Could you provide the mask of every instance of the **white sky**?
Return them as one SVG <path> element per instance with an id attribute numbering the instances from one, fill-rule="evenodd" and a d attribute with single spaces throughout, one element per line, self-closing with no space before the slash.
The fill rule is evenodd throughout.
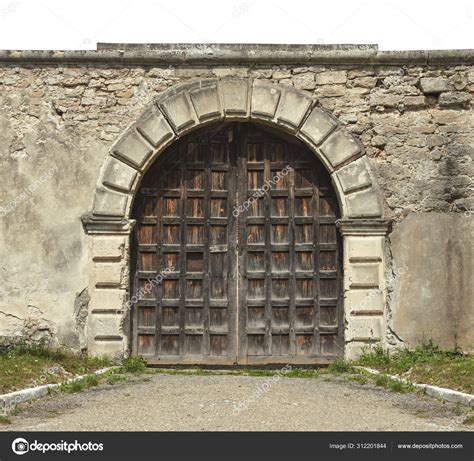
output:
<path id="1" fill-rule="evenodd" d="M 473 2 L 460 0 L 431 0 L 357 1 L 331 0 L 327 1 L 307 0 L 222 0 L 218 1 L 202 0 L 187 1 L 182 0 L 0 0 L 0 49 L 95 49 L 97 42 L 161 43 L 185 42 L 194 43 L 375 43 L 382 49 L 431 49 L 474 48 Z"/>

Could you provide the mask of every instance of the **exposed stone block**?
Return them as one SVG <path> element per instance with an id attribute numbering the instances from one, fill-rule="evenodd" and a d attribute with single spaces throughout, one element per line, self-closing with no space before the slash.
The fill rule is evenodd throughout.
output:
<path id="1" fill-rule="evenodd" d="M 420 86 L 423 93 L 428 94 L 439 94 L 449 90 L 451 86 L 448 80 L 444 78 L 438 77 L 426 77 L 420 79 Z"/>
<path id="2" fill-rule="evenodd" d="M 426 106 L 426 100 L 425 96 L 406 96 L 403 101 L 406 108 L 411 109 L 420 109 Z"/>
<path id="3" fill-rule="evenodd" d="M 315 78 L 313 73 L 302 73 L 304 74 L 300 74 L 293 77 L 293 83 L 295 87 L 296 88 L 306 90 L 311 90 L 315 88 L 316 86 Z"/>
<path id="4" fill-rule="evenodd" d="M 137 128 L 143 136 L 147 138 L 150 143 L 155 147 L 157 147 L 166 142 L 174 136 L 174 133 L 163 115 L 160 111 L 157 110 L 150 113 L 138 122 Z"/>
<path id="5" fill-rule="evenodd" d="M 361 149 L 359 145 L 355 140 L 352 135 L 339 129 L 329 135 L 327 139 L 323 143 L 320 148 L 327 158 L 333 168 L 338 166 L 353 157 L 361 153 Z"/>
<path id="6" fill-rule="evenodd" d="M 93 213 L 94 215 L 109 216 L 124 216 L 128 199 L 128 195 L 102 188 L 97 188 L 94 196 Z"/>
<path id="7" fill-rule="evenodd" d="M 222 111 L 218 91 L 217 85 L 200 88 L 191 92 L 190 95 L 198 117 L 200 121 L 214 118 L 218 118 L 222 116 Z"/>
<path id="8" fill-rule="evenodd" d="M 381 106 L 391 108 L 397 107 L 402 100 L 402 96 L 394 94 L 379 93 L 375 93 L 370 95 L 369 102 L 372 107 L 377 106 Z"/>
<path id="9" fill-rule="evenodd" d="M 220 82 L 220 89 L 223 100 L 225 113 L 232 116 L 246 116 L 248 107 L 248 91 L 249 89 L 247 80 L 241 79 L 243 80 L 224 80 Z"/>
<path id="10" fill-rule="evenodd" d="M 336 121 L 324 111 L 318 108 L 313 108 L 313 109 L 304 123 L 301 129 L 301 133 L 311 141 L 317 145 L 333 130 L 336 125 Z"/>
<path id="11" fill-rule="evenodd" d="M 383 136 L 377 135 L 373 137 L 371 141 L 371 145 L 375 147 L 382 148 L 387 144 L 387 138 Z"/>
<path id="12" fill-rule="evenodd" d="M 300 125 L 305 115 L 314 101 L 300 92 L 288 88 L 283 91 L 277 108 L 276 117 L 277 121 L 294 129 L 297 129 Z"/>
<path id="13" fill-rule="evenodd" d="M 373 88 L 376 86 L 377 80 L 375 77 L 367 76 L 363 77 L 358 77 L 354 79 L 354 86 L 364 88 L 369 88 L 367 89 Z"/>
<path id="14" fill-rule="evenodd" d="M 471 97 L 469 93 L 465 92 L 448 92 L 446 93 L 442 93 L 439 98 L 439 103 L 440 107 L 457 107 L 467 105 L 471 101 Z"/>
<path id="15" fill-rule="evenodd" d="M 152 152 L 152 150 L 141 137 L 134 130 L 130 130 L 115 146 L 113 150 L 119 156 L 125 159 L 140 168 L 146 161 Z"/>
<path id="16" fill-rule="evenodd" d="M 251 104 L 251 114 L 258 117 L 263 116 L 270 119 L 274 117 L 281 93 L 274 85 L 264 84 L 261 83 L 256 80 L 253 86 Z"/>
<path id="17" fill-rule="evenodd" d="M 109 157 L 105 165 L 103 174 L 102 181 L 104 185 L 112 186 L 125 191 L 130 191 L 135 178 L 137 174 L 137 171 L 129 166 L 118 160 L 111 157 Z"/>
<path id="18" fill-rule="evenodd" d="M 169 120 L 176 132 L 181 132 L 195 125 L 196 123 L 194 111 L 187 97 L 186 93 L 180 93 L 170 97 L 160 104 L 161 107 L 166 114 Z"/>
<path id="19" fill-rule="evenodd" d="M 272 77 L 275 79 L 283 79 L 290 78 L 291 76 L 291 70 L 283 69 L 274 69 Z"/>
<path id="20" fill-rule="evenodd" d="M 339 71 L 327 71 L 316 74 L 316 85 L 320 85 L 342 84 L 347 82 L 347 71 L 343 70 Z"/>

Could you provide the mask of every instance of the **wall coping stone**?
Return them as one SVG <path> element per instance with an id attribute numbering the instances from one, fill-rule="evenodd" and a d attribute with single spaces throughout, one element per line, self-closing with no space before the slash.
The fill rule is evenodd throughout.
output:
<path id="1" fill-rule="evenodd" d="M 102 64 L 117 65 L 146 65 L 150 66 L 176 64 L 209 65 L 232 64 L 236 65 L 263 64 L 289 64 L 310 65 L 314 64 L 359 65 L 405 65 L 410 64 L 433 65 L 444 65 L 448 64 L 461 65 L 474 64 L 474 49 L 437 50 L 379 51 L 377 45 L 362 45 L 338 44 L 332 45 L 268 44 L 141 44 L 97 43 L 97 49 L 84 51 L 76 50 L 67 51 L 53 50 L 30 51 L 26 50 L 0 50 L 0 63 L 9 64 L 75 64 L 98 65 Z"/>

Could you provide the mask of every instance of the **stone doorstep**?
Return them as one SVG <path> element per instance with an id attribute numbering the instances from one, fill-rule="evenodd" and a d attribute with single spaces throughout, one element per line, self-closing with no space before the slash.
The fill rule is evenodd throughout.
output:
<path id="1" fill-rule="evenodd" d="M 385 375 L 391 379 L 406 384 L 411 384 L 416 388 L 424 391 L 428 396 L 437 397 L 445 401 L 455 403 L 459 403 L 466 406 L 473 407 L 474 405 L 474 395 L 462 392 L 436 386 L 425 384 L 420 384 L 414 383 L 404 378 L 398 377 L 400 376 L 386 374 L 377 370 L 361 366 L 354 366 L 353 368 L 366 371 L 371 374 L 378 375 Z"/>
<path id="2" fill-rule="evenodd" d="M 13 407 L 18 403 L 22 403 L 33 399 L 42 397 L 47 395 L 50 389 L 55 389 L 62 385 L 82 380 L 88 376 L 95 375 L 100 375 L 112 369 L 118 368 L 117 366 L 113 366 L 102 369 L 100 369 L 91 374 L 81 375 L 71 378 L 60 383 L 52 384 L 48 384 L 31 388 L 27 388 L 22 390 L 0 395 L 0 408 L 4 413 L 7 406 Z M 21 399 L 17 402 L 15 401 L 18 397 Z"/>

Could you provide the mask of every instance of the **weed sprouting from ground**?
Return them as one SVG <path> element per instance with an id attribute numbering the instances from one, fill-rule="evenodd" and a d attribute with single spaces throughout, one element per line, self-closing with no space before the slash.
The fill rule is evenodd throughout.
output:
<path id="1" fill-rule="evenodd" d="M 107 384 L 112 385 L 117 383 L 126 381 L 126 377 L 118 374 L 109 374 L 105 379 L 107 383 Z"/>
<path id="2" fill-rule="evenodd" d="M 143 357 L 139 356 L 132 356 L 124 360 L 121 368 L 122 372 L 128 373 L 132 373 L 137 374 L 145 372 L 147 368 L 147 362 Z"/>
<path id="3" fill-rule="evenodd" d="M 463 420 L 463 424 L 469 426 L 473 426 L 474 424 L 474 415 L 472 415 Z"/>
<path id="4" fill-rule="evenodd" d="M 389 377 L 383 374 L 379 375 L 376 375 L 375 379 L 374 380 L 375 384 L 378 386 L 387 388 L 390 380 Z"/>
<path id="5" fill-rule="evenodd" d="M 0 425 L 7 425 L 11 424 L 11 420 L 7 417 L 2 415 L 0 415 Z"/>
<path id="6" fill-rule="evenodd" d="M 354 382 L 358 384 L 364 385 L 368 383 L 369 380 L 368 379 L 365 375 L 351 375 L 347 377 L 348 382 L 349 381 Z"/>
<path id="7" fill-rule="evenodd" d="M 352 370 L 352 366 L 346 361 L 341 359 L 339 359 L 328 366 L 328 371 L 334 373 L 346 373 L 351 371 Z"/>
<path id="8" fill-rule="evenodd" d="M 396 380 L 390 380 L 389 385 L 389 389 L 394 392 L 403 393 L 408 392 L 412 392 L 416 391 L 416 389 L 414 385 L 409 382 L 403 382 Z"/>
<path id="9" fill-rule="evenodd" d="M 62 383 L 59 387 L 59 391 L 71 393 L 83 391 L 84 390 L 99 385 L 100 381 L 99 376 L 95 375 L 88 375 L 84 377 L 84 378 L 69 382 Z"/>
<path id="10" fill-rule="evenodd" d="M 82 380 L 79 380 L 71 382 L 67 383 L 64 383 L 59 386 L 58 390 L 62 392 L 71 393 L 79 392 L 85 389 L 86 387 Z"/>

